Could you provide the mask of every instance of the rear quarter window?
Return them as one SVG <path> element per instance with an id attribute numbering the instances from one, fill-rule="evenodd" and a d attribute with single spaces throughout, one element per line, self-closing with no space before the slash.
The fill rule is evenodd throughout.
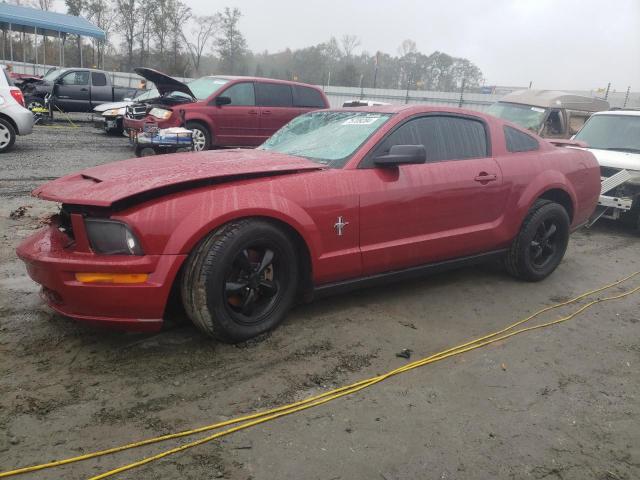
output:
<path id="1" fill-rule="evenodd" d="M 256 103 L 260 106 L 277 107 L 292 107 L 293 103 L 292 90 L 290 85 L 258 82 L 256 82 L 255 85 Z"/>
<path id="2" fill-rule="evenodd" d="M 107 79 L 105 74 L 104 73 L 92 72 L 91 75 L 92 85 L 97 87 L 106 86 L 107 84 Z"/>
<path id="3" fill-rule="evenodd" d="M 308 108 L 326 108 L 327 106 L 321 93 L 317 90 L 313 88 L 300 86 L 293 86 L 293 104 L 295 107 Z"/>
<path id="4" fill-rule="evenodd" d="M 507 150 L 512 153 L 535 151 L 539 149 L 539 144 L 537 140 L 531 136 L 514 128 L 505 125 L 504 130 Z"/>

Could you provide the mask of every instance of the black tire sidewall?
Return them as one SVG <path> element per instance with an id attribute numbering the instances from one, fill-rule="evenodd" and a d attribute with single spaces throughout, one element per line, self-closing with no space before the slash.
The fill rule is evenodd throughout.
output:
<path id="1" fill-rule="evenodd" d="M 202 263 L 200 276 L 204 278 L 204 286 L 206 293 L 206 307 L 209 313 L 208 317 L 215 324 L 212 329 L 217 337 L 236 342 L 254 337 L 272 329 L 284 319 L 294 300 L 298 281 L 298 264 L 295 254 L 295 247 L 287 235 L 275 226 L 267 222 L 259 221 L 249 221 L 241 226 L 235 234 L 216 245 L 205 253 L 206 257 Z M 275 250 L 276 258 L 280 258 L 278 268 L 287 269 L 284 273 L 286 284 L 282 285 L 277 302 L 259 321 L 253 324 L 238 323 L 235 317 L 229 310 L 222 292 L 228 269 L 238 253 L 249 246 L 257 243 L 265 243 Z"/>
<path id="2" fill-rule="evenodd" d="M 9 143 L 5 146 L 0 148 L 0 154 L 3 153 L 9 152 L 14 146 L 17 134 L 15 128 L 6 120 L 0 117 L 0 124 L 9 130 Z"/>
<path id="3" fill-rule="evenodd" d="M 527 280 L 532 281 L 538 281 L 543 279 L 550 275 L 557 267 L 561 262 L 568 246 L 570 231 L 570 219 L 565 209 L 560 205 L 556 203 L 548 203 L 538 208 L 523 226 L 519 243 L 518 260 L 518 268 L 520 275 Z M 558 247 L 552 258 L 552 260 L 542 267 L 536 267 L 532 262 L 530 256 L 530 245 L 541 223 L 550 219 L 553 219 L 558 227 L 558 232 L 555 234 L 560 237 Z"/>

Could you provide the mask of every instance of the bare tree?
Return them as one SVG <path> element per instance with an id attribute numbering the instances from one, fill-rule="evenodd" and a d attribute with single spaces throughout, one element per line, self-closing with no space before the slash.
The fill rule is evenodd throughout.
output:
<path id="1" fill-rule="evenodd" d="M 178 59 L 181 43 L 184 37 L 183 32 L 183 27 L 189 19 L 191 15 L 191 8 L 179 0 L 172 3 L 172 14 L 170 18 L 173 58 L 173 70 L 176 74 L 182 69 L 178 67 Z"/>
<path id="2" fill-rule="evenodd" d="M 146 59 L 150 49 L 151 35 L 151 15 L 147 13 L 152 9 L 154 4 L 153 0 L 140 0 L 139 12 L 138 31 L 137 35 L 139 40 L 139 66 L 146 66 Z"/>
<path id="3" fill-rule="evenodd" d="M 37 2 L 37 6 L 42 10 L 48 11 L 51 10 L 54 5 L 55 1 L 56 0 L 38 0 Z"/>
<path id="4" fill-rule="evenodd" d="M 92 39 L 94 53 L 97 48 L 98 54 L 97 63 L 94 55 L 94 64 L 101 65 L 104 59 L 104 51 L 109 41 L 109 36 L 114 24 L 114 13 L 108 0 L 88 0 L 86 7 L 86 14 L 88 19 L 105 32 L 106 40 L 100 40 Z"/>
<path id="5" fill-rule="evenodd" d="M 197 16 L 193 18 L 195 27 L 191 30 L 193 41 L 190 41 L 183 35 L 186 44 L 196 73 L 199 73 L 200 65 L 203 54 L 210 41 L 214 37 L 220 21 L 219 16 Z"/>
<path id="6" fill-rule="evenodd" d="M 361 43 L 358 37 L 354 35 L 345 34 L 341 39 L 342 48 L 346 57 L 350 58 L 355 50 Z"/>
<path id="7" fill-rule="evenodd" d="M 114 4 L 117 21 L 117 31 L 121 33 L 126 47 L 127 55 L 127 64 L 129 70 L 133 67 L 133 49 L 137 34 L 138 15 L 140 5 L 138 0 L 115 0 Z"/>
<path id="8" fill-rule="evenodd" d="M 417 47 L 416 42 L 410 39 L 405 39 L 398 48 L 398 53 L 400 57 L 404 57 L 410 54 L 413 54 L 417 52 Z"/>
<path id="9" fill-rule="evenodd" d="M 151 21 L 153 35 L 157 41 L 158 52 L 162 61 L 165 50 L 167 38 L 170 32 L 171 0 L 157 0 L 153 6 Z"/>
<path id="10" fill-rule="evenodd" d="M 220 34 L 216 39 L 216 48 L 220 56 L 222 66 L 226 73 L 235 74 L 239 63 L 245 55 L 247 49 L 244 37 L 238 28 L 238 23 L 242 14 L 238 8 L 231 9 L 226 7 L 220 18 Z"/>

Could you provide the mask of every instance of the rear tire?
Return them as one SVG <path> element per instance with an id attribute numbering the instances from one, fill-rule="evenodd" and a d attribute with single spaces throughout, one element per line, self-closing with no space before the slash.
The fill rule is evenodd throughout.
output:
<path id="1" fill-rule="evenodd" d="M 520 279 L 533 282 L 542 280 L 551 274 L 561 262 L 567 249 L 570 229 L 570 218 L 564 207 L 557 203 L 547 200 L 537 200 L 527 215 L 516 238 L 512 244 L 505 260 L 507 271 L 513 276 Z"/>
<path id="2" fill-rule="evenodd" d="M 208 128 L 203 124 L 199 122 L 194 121 L 190 121 L 186 123 L 186 128 L 193 131 L 193 137 L 194 151 L 201 151 L 210 149 L 212 144 L 212 136 Z"/>
<path id="3" fill-rule="evenodd" d="M 16 132 L 13 126 L 6 120 L 0 117 L 0 153 L 4 153 L 8 152 L 13 148 L 16 138 Z"/>
<path id="4" fill-rule="evenodd" d="M 295 247 L 287 234 L 269 221 L 254 219 L 246 219 L 231 222 L 214 231 L 193 250 L 188 259 L 181 280 L 181 294 L 185 311 L 196 327 L 209 336 L 228 342 L 240 342 L 256 336 L 274 328 L 283 320 L 293 303 L 297 288 L 299 273 Z"/>

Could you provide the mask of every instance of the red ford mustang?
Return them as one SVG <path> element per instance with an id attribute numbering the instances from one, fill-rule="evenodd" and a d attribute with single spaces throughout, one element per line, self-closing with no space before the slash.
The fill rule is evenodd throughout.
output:
<path id="1" fill-rule="evenodd" d="M 577 149 L 556 147 L 534 135 L 488 115 L 463 110 L 418 106 L 384 106 L 361 109 L 316 111 L 294 119 L 256 150 L 233 150 L 178 154 L 129 160 L 91 168 L 46 184 L 35 191 L 35 196 L 63 204 L 51 225 L 23 242 L 16 250 L 32 278 L 43 286 L 43 297 L 52 308 L 67 316 L 98 324 L 148 332 L 160 328 L 171 291 L 178 294 L 190 319 L 205 333 L 227 341 L 241 341 L 276 327 L 298 297 L 368 285 L 502 256 L 510 274 L 531 282 L 545 278 L 559 265 L 565 252 L 570 232 L 587 221 L 597 203 L 600 191 L 600 168 L 591 153 Z"/>

